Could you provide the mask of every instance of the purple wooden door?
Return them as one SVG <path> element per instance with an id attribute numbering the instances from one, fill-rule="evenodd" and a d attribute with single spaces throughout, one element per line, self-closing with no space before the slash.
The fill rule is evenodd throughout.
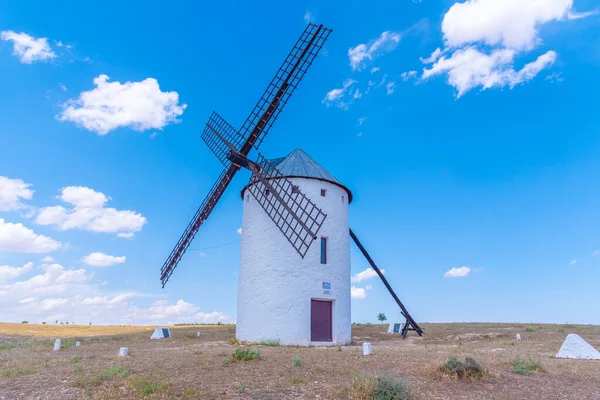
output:
<path id="1" fill-rule="evenodd" d="M 332 301 L 311 300 L 311 341 L 332 341 Z"/>

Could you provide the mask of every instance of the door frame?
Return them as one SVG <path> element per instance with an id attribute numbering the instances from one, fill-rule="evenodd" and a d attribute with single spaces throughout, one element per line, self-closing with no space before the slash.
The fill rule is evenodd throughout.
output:
<path id="1" fill-rule="evenodd" d="M 335 307 L 335 299 L 327 298 L 311 297 L 309 306 L 310 311 L 309 316 L 309 339 L 310 343 L 315 344 L 322 344 L 326 345 L 335 343 L 335 320 L 334 313 Z M 331 309 L 331 340 L 327 341 L 312 341 L 312 301 L 319 301 L 326 302 L 330 303 Z"/>

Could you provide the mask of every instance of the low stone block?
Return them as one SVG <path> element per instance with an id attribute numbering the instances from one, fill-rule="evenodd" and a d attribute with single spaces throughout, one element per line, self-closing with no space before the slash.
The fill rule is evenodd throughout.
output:
<path id="1" fill-rule="evenodd" d="M 121 347 L 119 351 L 119 357 L 124 357 L 128 356 L 128 348 L 126 347 Z"/>
<path id="2" fill-rule="evenodd" d="M 77 341 L 75 345 L 76 347 L 80 347 L 81 346 L 81 342 L 79 341 Z"/>
<path id="3" fill-rule="evenodd" d="M 61 339 L 56 339 L 54 345 L 53 351 L 59 351 L 61 347 Z"/>
<path id="4" fill-rule="evenodd" d="M 372 353 L 372 344 L 367 342 L 366 342 L 364 343 L 363 344 L 363 355 L 371 355 Z"/>

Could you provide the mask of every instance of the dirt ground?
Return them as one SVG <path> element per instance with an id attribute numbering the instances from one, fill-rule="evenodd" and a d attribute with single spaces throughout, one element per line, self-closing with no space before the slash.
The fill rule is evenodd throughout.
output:
<path id="1" fill-rule="evenodd" d="M 412 399 L 600 399 L 600 361 L 554 359 L 554 356 L 568 333 L 577 333 L 595 347 L 600 349 L 600 326 L 493 324 L 423 324 L 424 337 L 411 336 L 405 340 L 385 333 L 388 325 L 354 325 L 352 345 L 337 347 L 296 347 L 234 344 L 235 325 L 171 327 L 173 339 L 149 340 L 154 327 L 102 327 L 18 324 L 0 324 L 0 399 L 134 399 L 138 398 L 233 399 L 348 399 L 348 381 L 357 374 L 374 371 L 394 374 L 404 378 L 412 393 Z M 430 372 L 451 357 L 462 357 L 471 354 L 489 369 L 489 374 L 480 381 L 468 381 L 441 379 Z M 514 373 L 510 361 L 517 357 L 539 361 L 543 369 L 525 376 Z M 231 354 L 239 347 L 260 349 L 260 358 L 249 361 L 232 361 Z M 374 355 L 362 356 L 363 341 L 372 342 Z M 54 338 L 62 338 L 64 348 L 58 352 L 51 351 Z M 120 347 L 129 347 L 129 357 L 117 357 Z M 83 343 L 79 348 L 74 345 L 77 339 Z M 514 339 L 518 332 L 523 340 Z"/>

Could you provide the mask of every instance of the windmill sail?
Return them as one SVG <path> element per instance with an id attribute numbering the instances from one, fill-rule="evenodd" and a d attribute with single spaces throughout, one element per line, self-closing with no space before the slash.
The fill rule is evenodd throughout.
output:
<path id="1" fill-rule="evenodd" d="M 298 253 L 304 258 L 313 241 L 317 238 L 317 234 L 326 219 L 326 214 L 319 208 L 272 164 L 260 154 L 258 161 L 260 168 L 253 173 L 248 190 Z"/>
<path id="2" fill-rule="evenodd" d="M 232 163 L 227 159 L 227 155 L 231 149 L 229 148 L 228 144 L 234 147 L 236 151 L 240 151 L 246 139 L 232 126 L 215 112 L 213 112 L 201 136 L 202 139 L 223 165 L 228 166 Z"/>

